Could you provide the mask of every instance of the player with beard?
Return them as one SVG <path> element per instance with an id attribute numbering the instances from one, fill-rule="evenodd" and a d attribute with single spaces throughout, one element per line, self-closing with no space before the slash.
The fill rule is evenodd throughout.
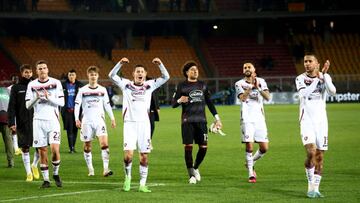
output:
<path id="1" fill-rule="evenodd" d="M 267 152 L 268 148 L 268 135 L 267 128 L 265 120 L 265 115 L 263 105 L 263 100 L 270 100 L 270 95 L 269 90 L 265 81 L 265 80 L 259 77 L 256 77 L 255 66 L 251 63 L 245 63 L 243 66 L 243 73 L 245 77 L 235 83 L 236 94 L 238 99 L 240 99 L 241 103 L 241 116 L 242 142 L 246 144 L 245 152 L 246 163 L 245 166 L 247 167 L 249 176 L 248 183 L 256 183 L 256 174 L 254 168 L 255 162 L 263 156 Z M 255 142 L 259 144 L 259 149 L 253 155 L 253 143 Z"/>
<path id="2" fill-rule="evenodd" d="M 305 72 L 296 78 L 296 86 L 299 94 L 300 102 L 299 117 L 301 138 L 306 151 L 307 156 L 305 162 L 305 170 L 308 183 L 308 189 L 307 196 L 310 198 L 324 197 L 319 191 L 319 188 L 323 166 L 323 160 L 324 152 L 328 150 L 328 123 L 326 109 L 326 99 L 328 94 L 332 95 L 336 95 L 336 89 L 329 74 L 327 73 L 330 66 L 329 60 L 326 61 L 321 71 L 319 70 L 320 66 L 317 57 L 313 54 L 308 54 L 304 56 L 304 64 Z"/>
<path id="3" fill-rule="evenodd" d="M 185 161 L 188 172 L 190 184 L 195 184 L 202 179 L 201 178 L 199 170 L 199 166 L 205 157 L 207 150 L 208 135 L 207 132 L 207 122 L 205 112 L 205 105 L 207 105 L 210 111 L 215 118 L 215 124 L 219 130 L 222 126 L 220 118 L 213 103 L 210 99 L 210 93 L 206 84 L 202 81 L 198 80 L 199 74 L 196 62 L 190 61 L 185 63 L 182 70 L 186 80 L 178 85 L 172 100 L 172 107 L 175 108 L 181 105 L 182 107 L 181 125 L 182 135 L 182 141 L 184 145 Z M 199 147 L 196 157 L 194 164 L 192 154 L 194 141 Z"/>

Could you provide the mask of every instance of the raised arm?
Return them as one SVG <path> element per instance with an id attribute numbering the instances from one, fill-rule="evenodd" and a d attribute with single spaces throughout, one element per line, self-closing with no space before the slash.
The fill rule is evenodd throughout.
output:
<path id="1" fill-rule="evenodd" d="M 330 61 L 328 60 L 326 60 L 322 69 L 323 77 L 325 84 L 326 89 L 330 95 L 335 95 L 336 93 L 336 89 L 329 74 L 327 74 L 328 71 L 330 67 Z"/>
<path id="2" fill-rule="evenodd" d="M 121 78 L 118 75 L 118 73 L 120 70 L 123 64 L 128 63 L 129 63 L 129 60 L 125 57 L 121 59 L 114 67 L 109 73 L 108 75 L 111 80 L 117 84 L 117 82 L 118 84 L 120 80 L 121 82 Z"/>
<path id="3" fill-rule="evenodd" d="M 155 86 L 158 87 L 159 87 L 167 81 L 169 80 L 170 76 L 167 70 L 160 59 L 158 58 L 154 58 L 152 62 L 153 63 L 158 66 L 162 75 L 162 76 L 156 79 L 155 82 Z"/>
<path id="4" fill-rule="evenodd" d="M 332 82 L 332 79 L 329 74 L 325 73 L 327 74 L 324 74 L 324 79 L 326 90 L 327 90 L 329 94 L 334 96 L 336 93 L 336 88 Z"/>

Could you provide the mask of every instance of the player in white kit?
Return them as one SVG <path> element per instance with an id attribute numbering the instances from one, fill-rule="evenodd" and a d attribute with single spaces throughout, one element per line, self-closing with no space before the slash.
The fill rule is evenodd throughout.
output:
<path id="1" fill-rule="evenodd" d="M 300 100 L 300 112 L 299 117 L 301 138 L 307 154 L 307 157 L 305 161 L 305 169 L 308 182 L 308 189 L 307 196 L 310 198 L 323 197 L 319 190 L 323 165 L 323 154 L 328 148 L 328 125 L 326 109 L 326 100 L 327 94 L 336 95 L 336 89 L 329 74 L 327 74 L 330 64 L 329 60 L 326 61 L 321 71 L 319 70 L 320 65 L 315 55 L 311 54 L 304 56 L 304 66 L 306 72 L 296 77 L 296 87 L 298 91 Z"/>
<path id="2" fill-rule="evenodd" d="M 255 162 L 263 156 L 267 152 L 268 148 L 268 135 L 263 105 L 263 100 L 270 100 L 270 95 L 269 90 L 267 84 L 263 78 L 256 77 L 255 66 L 251 63 L 245 63 L 243 66 L 243 72 L 245 77 L 235 83 L 236 94 L 238 98 L 241 102 L 241 121 L 242 137 L 242 141 L 246 146 L 246 155 L 245 153 L 246 161 L 245 167 L 246 166 L 248 170 L 249 176 L 248 183 L 256 183 L 256 174 L 254 168 Z M 253 155 L 253 143 L 255 142 L 259 144 L 259 149 Z"/>
<path id="3" fill-rule="evenodd" d="M 41 188 L 46 188 L 50 187 L 48 164 L 48 151 L 47 146 L 50 145 L 52 155 L 53 177 L 58 188 L 63 186 L 59 176 L 60 158 L 60 152 L 59 150 L 61 137 L 60 132 L 59 111 L 59 107 L 64 106 L 64 98 L 62 86 L 60 81 L 54 78 L 48 76 L 49 70 L 46 61 L 41 60 L 36 63 L 36 70 L 38 78 L 32 81 L 28 84 L 25 99 L 27 109 L 34 108 L 33 125 L 33 147 L 39 148 L 40 158 L 40 168 L 44 181 Z"/>
<path id="4" fill-rule="evenodd" d="M 119 86 L 123 93 L 123 111 L 122 116 L 124 120 L 124 127 L 123 131 L 124 141 L 124 156 L 125 178 L 123 189 L 125 191 L 129 191 L 131 184 L 131 171 L 133 155 L 133 152 L 137 147 L 140 154 L 140 181 L 139 192 L 152 192 L 145 186 L 148 172 L 148 155 L 151 150 L 150 122 L 149 117 L 151 97 L 154 90 L 164 84 L 170 78 L 169 74 L 159 58 L 154 58 L 152 62 L 159 66 L 162 76 L 152 80 L 146 80 L 147 70 L 141 65 L 136 65 L 133 72 L 133 81 L 120 77 L 117 74 L 120 70 L 123 64 L 130 62 L 127 58 L 122 58 L 109 73 L 109 76 L 117 86 Z"/>
<path id="5" fill-rule="evenodd" d="M 74 112 L 75 116 L 76 126 L 81 129 L 80 135 L 80 139 L 84 142 L 84 157 L 89 171 L 88 176 L 94 176 L 94 168 L 92 163 L 91 142 L 93 139 L 97 137 L 99 141 L 101 149 L 101 154 L 103 162 L 103 176 L 106 177 L 112 175 L 113 173 L 109 168 L 109 156 L 108 135 L 106 127 L 104 108 L 110 118 L 112 127 L 115 128 L 116 126 L 115 118 L 111 108 L 108 94 L 105 87 L 98 84 L 99 68 L 95 66 L 90 66 L 87 70 L 88 79 L 90 83 L 79 89 L 79 90 L 75 100 L 75 107 Z M 80 111 L 80 107 L 82 107 L 82 116 L 79 115 Z"/>

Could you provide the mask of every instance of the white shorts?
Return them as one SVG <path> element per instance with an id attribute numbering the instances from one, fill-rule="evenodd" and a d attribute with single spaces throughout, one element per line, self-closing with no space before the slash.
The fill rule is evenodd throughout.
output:
<path id="1" fill-rule="evenodd" d="M 42 120 L 34 119 L 33 122 L 33 147 L 44 147 L 49 145 L 50 144 L 60 144 L 61 139 L 60 128 L 60 124 L 58 120 Z"/>
<path id="2" fill-rule="evenodd" d="M 83 123 L 82 124 L 80 133 L 80 137 L 81 141 L 85 142 L 89 142 L 92 141 L 97 135 L 97 137 L 102 136 L 107 136 L 107 130 L 106 125 L 104 120 L 99 120 L 99 122 Z"/>
<path id="3" fill-rule="evenodd" d="M 244 143 L 251 142 L 255 142 L 259 143 L 264 142 L 269 142 L 268 138 L 267 127 L 265 121 L 259 121 L 255 122 L 246 122 L 241 124 L 242 132 L 242 142 Z"/>
<path id="4" fill-rule="evenodd" d="M 133 122 L 125 121 L 124 124 L 123 134 L 124 140 L 124 150 L 136 150 L 138 145 L 139 151 L 141 153 L 150 153 L 151 149 L 151 137 L 150 122 L 148 121 L 141 121 Z"/>
<path id="5" fill-rule="evenodd" d="M 326 122 L 313 123 L 311 122 L 301 122 L 300 125 L 301 137 L 303 144 L 303 145 L 310 144 L 316 144 L 318 150 L 328 150 L 328 123 Z"/>

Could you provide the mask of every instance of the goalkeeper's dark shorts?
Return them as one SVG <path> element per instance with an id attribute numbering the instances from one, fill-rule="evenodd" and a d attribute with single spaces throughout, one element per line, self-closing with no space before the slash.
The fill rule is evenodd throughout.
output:
<path id="1" fill-rule="evenodd" d="M 203 145 L 207 145 L 208 138 L 207 129 L 207 123 L 205 122 L 183 122 L 181 128 L 182 126 L 182 136 L 183 144 L 193 144 L 195 140 L 195 144 Z"/>

